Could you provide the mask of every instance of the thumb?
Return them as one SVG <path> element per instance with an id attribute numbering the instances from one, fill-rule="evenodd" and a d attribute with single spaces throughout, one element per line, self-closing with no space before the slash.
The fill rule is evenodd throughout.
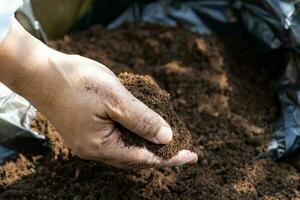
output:
<path id="1" fill-rule="evenodd" d="M 158 144 L 166 144 L 172 140 L 172 130 L 167 122 L 159 115 L 131 94 L 124 86 L 120 84 L 117 91 L 118 91 L 117 97 L 112 99 L 112 103 L 108 106 L 109 108 L 107 113 L 111 119 L 119 123 L 126 128 L 138 135 L 148 140 Z"/>

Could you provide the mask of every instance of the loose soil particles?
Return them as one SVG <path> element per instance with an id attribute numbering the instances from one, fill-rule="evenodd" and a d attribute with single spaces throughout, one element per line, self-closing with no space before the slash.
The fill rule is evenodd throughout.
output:
<path id="1" fill-rule="evenodd" d="M 122 134 L 122 138 L 127 146 L 146 147 L 146 148 L 164 159 L 169 159 L 177 154 L 181 150 L 185 149 L 192 150 L 192 140 L 191 135 L 185 126 L 185 125 L 178 117 L 170 101 L 170 97 L 168 93 L 160 88 L 150 76 L 135 75 L 131 73 L 121 73 L 118 77 L 123 85 L 137 98 L 143 102 L 166 120 L 172 128 L 173 134 L 173 138 L 171 142 L 165 145 L 161 145 L 152 143 L 147 141 L 136 135 L 130 131 L 121 126 L 118 126 Z"/>
<path id="2" fill-rule="evenodd" d="M 279 115 L 278 103 L 275 94 L 273 77 L 263 69 L 263 65 L 253 49 L 244 39 L 213 36 L 203 36 L 187 31 L 180 27 L 174 28 L 155 25 L 128 25 L 116 30 L 110 31 L 98 26 L 84 32 L 74 33 L 50 44 L 55 48 L 68 53 L 76 53 L 100 61 L 116 73 L 125 72 L 152 76 L 159 86 L 170 94 L 172 104 L 176 112 L 186 125 L 193 138 L 195 149 L 199 157 L 198 164 L 168 168 L 127 171 L 118 169 L 92 161 L 84 161 L 73 155 L 71 151 L 63 146 L 62 140 L 54 129 L 40 113 L 32 126 L 49 137 L 52 143 L 52 151 L 42 155 L 19 154 L 15 159 L 8 161 L 0 166 L 0 199 L 165 199 L 300 199 L 300 174 L 288 163 L 277 163 L 269 159 L 251 162 L 255 156 L 264 151 L 271 136 L 272 125 Z"/>

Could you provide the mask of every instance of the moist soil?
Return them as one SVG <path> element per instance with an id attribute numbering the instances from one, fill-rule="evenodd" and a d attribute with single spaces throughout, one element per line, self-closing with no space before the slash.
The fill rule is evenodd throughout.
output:
<path id="1" fill-rule="evenodd" d="M 236 37 L 232 38 L 214 35 L 205 36 L 190 32 L 180 27 L 173 28 L 149 24 L 144 26 L 127 25 L 115 30 L 106 30 L 100 26 L 96 26 L 87 31 L 73 34 L 51 43 L 53 47 L 64 52 L 83 55 L 103 63 L 116 73 L 127 72 L 151 76 L 159 86 L 170 94 L 170 99 L 174 109 L 192 135 L 195 150 L 200 158 L 197 164 L 178 167 L 129 171 L 117 169 L 97 162 L 81 160 L 63 145 L 63 141 L 55 130 L 39 112 L 32 127 L 51 139 L 52 147 L 49 152 L 41 155 L 31 155 L 22 153 L 0 166 L 0 199 L 114 199 L 271 199 L 300 199 L 300 176 L 298 171 L 288 163 L 282 162 L 278 163 L 268 159 L 251 162 L 257 155 L 265 150 L 272 134 L 272 126 L 280 114 L 275 90 L 276 84 L 273 74 L 267 72 L 263 63 L 245 39 Z"/>
<path id="2" fill-rule="evenodd" d="M 191 135 L 183 122 L 179 118 L 176 113 L 170 101 L 170 95 L 166 91 L 162 90 L 150 76 L 146 75 L 137 75 L 130 73 L 122 73 L 118 75 L 118 77 L 123 85 L 137 98 L 147 105 L 150 108 L 164 118 L 168 122 L 172 129 L 173 133 L 173 138 L 171 142 L 165 145 L 161 145 L 152 143 L 147 141 L 121 126 L 117 126 L 122 134 L 121 137 L 127 146 L 132 147 L 130 146 L 142 147 L 140 148 L 146 147 L 146 148 L 164 159 L 169 159 L 177 154 L 181 150 L 185 149 L 192 150 L 192 139 Z"/>

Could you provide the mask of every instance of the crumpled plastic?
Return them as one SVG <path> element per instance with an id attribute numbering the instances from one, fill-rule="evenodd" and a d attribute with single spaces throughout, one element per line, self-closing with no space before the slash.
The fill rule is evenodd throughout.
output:
<path id="1" fill-rule="evenodd" d="M 45 137 L 35 132 L 31 131 L 30 125 L 32 120 L 35 116 L 36 110 L 27 100 L 13 92 L 11 90 L 1 83 L 0 84 L 0 163 L 1 163 L 17 153 L 22 150 L 30 151 L 39 149 L 39 147 L 46 147 L 47 141 Z"/>
<path id="2" fill-rule="evenodd" d="M 267 152 L 261 155 L 261 157 L 271 157 L 277 160 L 285 158 L 300 149 L 300 55 L 298 51 L 300 50 L 300 9 L 299 11 L 300 1 L 276 0 L 278 1 L 268 0 L 255 0 L 251 1 L 240 1 L 235 4 L 240 13 L 245 26 L 250 33 L 270 50 L 282 48 L 289 50 L 288 62 L 281 80 L 279 84 L 278 93 L 281 108 L 282 112 L 282 116 L 275 125 L 273 137 Z"/>
<path id="3" fill-rule="evenodd" d="M 232 12 L 230 0 L 214 0 L 186 1 L 183 3 L 177 3 L 172 0 L 161 0 L 149 4 L 137 3 L 134 4 L 130 7 L 114 21 L 109 24 L 108 28 L 112 29 L 118 27 L 123 24 L 127 22 L 141 22 L 158 23 L 173 26 L 175 26 L 178 22 L 182 24 L 187 28 L 191 30 L 202 34 L 206 34 L 214 32 L 210 26 L 209 20 L 198 16 L 204 16 L 212 20 L 217 21 L 223 23 L 231 23 L 236 22 L 237 19 Z"/>
<path id="4" fill-rule="evenodd" d="M 258 158 L 271 157 L 276 160 L 283 159 L 300 150 L 300 53 L 300 0 L 205 0 L 189 0 L 183 1 L 165 0 L 161 0 L 149 4 L 135 3 L 118 18 L 107 27 L 111 28 L 115 28 L 126 22 L 145 22 L 160 23 L 174 26 L 179 22 L 185 25 L 189 29 L 201 33 L 209 33 L 218 31 L 218 25 L 222 24 L 229 25 L 238 22 L 243 25 L 253 38 L 260 43 L 259 45 L 260 51 L 270 51 L 278 49 L 284 49 L 289 52 L 286 69 L 279 84 L 278 95 L 282 112 L 282 116 L 274 125 L 273 137 L 267 151 Z"/>

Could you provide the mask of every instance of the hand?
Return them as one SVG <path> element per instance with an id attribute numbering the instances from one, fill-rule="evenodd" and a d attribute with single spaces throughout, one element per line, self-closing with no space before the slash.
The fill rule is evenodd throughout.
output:
<path id="1" fill-rule="evenodd" d="M 0 47 L 0 49 L 9 53 L 0 56 L 0 66 L 11 66 L 3 69 L 0 73 L 0 79 L 12 89 L 26 98 L 40 111 L 45 115 L 63 137 L 65 144 L 70 147 L 80 158 L 100 161 L 115 166 L 124 168 L 140 166 L 149 167 L 169 166 L 180 165 L 197 161 L 197 155 L 187 150 L 180 151 L 176 156 L 167 161 L 161 159 L 146 149 L 125 146 L 119 135 L 123 134 L 115 127 L 116 122 L 142 137 L 153 142 L 165 144 L 172 140 L 172 132 L 168 124 L 157 114 L 137 99 L 121 84 L 116 76 L 106 67 L 92 60 L 78 56 L 62 54 L 47 47 L 25 32 L 19 25 L 15 24 L 9 36 Z M 23 40 L 23 47 L 16 48 L 20 44 L 14 42 Z M 12 78 L 14 76 L 19 79 Z"/>
<path id="2" fill-rule="evenodd" d="M 36 102 L 36 106 L 45 114 L 65 140 L 66 145 L 70 147 L 78 156 L 85 159 L 96 160 L 119 167 L 146 166 L 166 166 L 179 165 L 197 161 L 197 155 L 186 150 L 181 152 L 171 160 L 165 161 L 156 156 L 152 153 L 145 149 L 126 147 L 120 137 L 121 134 L 115 126 L 117 122 L 142 137 L 153 142 L 165 144 L 169 142 L 172 138 L 172 132 L 165 120 L 137 99 L 128 91 L 124 87 L 113 73 L 109 69 L 102 65 L 89 59 L 78 56 L 71 56 L 59 53 L 55 53 L 51 60 L 55 71 L 59 72 L 55 80 L 51 81 L 53 86 L 49 83 L 45 86 L 44 91 L 51 91 L 55 98 L 45 99 L 40 99 Z"/>

